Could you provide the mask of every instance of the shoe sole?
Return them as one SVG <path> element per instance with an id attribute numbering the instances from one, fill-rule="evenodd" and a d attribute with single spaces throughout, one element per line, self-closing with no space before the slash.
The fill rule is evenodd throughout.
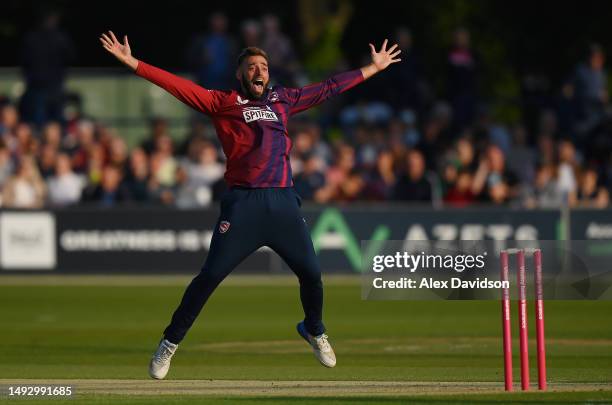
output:
<path id="1" fill-rule="evenodd" d="M 168 373 L 167 373 L 163 376 L 155 376 L 152 372 L 152 367 L 150 362 L 148 373 L 150 377 L 151 378 L 155 380 L 164 380 Z"/>

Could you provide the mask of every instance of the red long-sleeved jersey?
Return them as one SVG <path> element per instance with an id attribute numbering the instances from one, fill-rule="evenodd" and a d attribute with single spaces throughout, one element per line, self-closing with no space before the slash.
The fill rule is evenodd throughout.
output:
<path id="1" fill-rule="evenodd" d="M 225 179 L 229 186 L 241 186 L 257 188 L 266 187 L 291 187 L 293 183 L 289 158 L 291 143 L 287 130 L 287 121 L 290 116 L 317 105 L 331 97 L 351 88 L 365 80 L 359 69 L 336 75 L 323 82 L 297 89 L 275 86 L 267 90 L 259 100 L 250 100 L 236 90 L 209 90 L 201 87 L 190 81 L 155 67 L 139 61 L 136 74 L 163 88 L 185 104 L 211 117 L 227 159 Z"/>

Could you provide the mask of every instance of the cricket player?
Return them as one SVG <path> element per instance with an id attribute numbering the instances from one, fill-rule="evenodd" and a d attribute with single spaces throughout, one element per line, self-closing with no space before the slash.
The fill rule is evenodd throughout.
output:
<path id="1" fill-rule="evenodd" d="M 301 199 L 294 189 L 289 159 L 291 140 L 287 131 L 287 124 L 290 116 L 313 107 L 338 94 L 344 92 L 397 62 L 400 51 L 395 44 L 387 49 L 387 39 L 378 52 L 370 43 L 371 63 L 361 68 L 336 75 L 322 82 L 301 88 L 288 88 L 280 85 L 270 86 L 267 52 L 255 47 L 246 48 L 239 54 L 236 73 L 237 88 L 232 90 L 216 90 L 203 88 L 190 81 L 133 58 L 127 36 L 121 41 L 110 31 L 101 35 L 100 40 L 104 48 L 138 75 L 161 87 L 187 105 L 211 118 L 227 159 L 225 178 L 229 189 L 222 199 L 220 216 L 215 228 L 208 255 L 200 272 L 190 283 L 168 326 L 164 329 L 163 338 L 150 363 L 149 373 L 152 378 L 163 379 L 168 373 L 172 356 L 215 289 L 240 262 L 262 246 L 268 246 L 283 258 L 298 278 L 304 318 L 297 326 L 298 333 L 312 348 L 317 359 L 324 367 L 336 366 L 336 358 L 322 321 L 323 291 L 321 273 L 307 226 L 300 212 Z"/>

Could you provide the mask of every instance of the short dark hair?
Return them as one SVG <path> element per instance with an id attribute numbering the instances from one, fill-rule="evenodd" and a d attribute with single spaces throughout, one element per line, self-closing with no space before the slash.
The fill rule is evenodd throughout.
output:
<path id="1" fill-rule="evenodd" d="M 251 56 L 261 56 L 265 58 L 267 63 L 268 61 L 268 56 L 266 52 L 262 49 L 257 47 L 251 46 L 253 47 L 248 47 L 243 49 L 240 53 L 237 60 L 237 65 L 240 66 L 244 60 L 245 59 Z"/>

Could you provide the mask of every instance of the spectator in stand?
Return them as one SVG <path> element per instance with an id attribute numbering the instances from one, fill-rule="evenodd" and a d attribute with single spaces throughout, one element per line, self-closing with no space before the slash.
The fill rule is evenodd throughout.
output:
<path id="1" fill-rule="evenodd" d="M 572 134 L 577 129 L 576 125 L 578 120 L 579 112 L 578 100 L 576 98 L 575 85 L 571 79 L 562 84 L 560 92 L 555 101 L 555 106 L 556 116 L 558 117 L 559 127 L 562 133 L 567 134 Z"/>
<path id="2" fill-rule="evenodd" d="M 486 144 L 493 144 L 499 147 L 506 156 L 509 153 L 512 139 L 510 134 L 504 126 L 494 120 L 488 107 L 482 106 L 478 110 L 476 122 L 473 124 L 474 130 L 474 136 L 476 140 Z"/>
<path id="3" fill-rule="evenodd" d="M 113 140 L 119 137 L 115 129 L 106 126 L 100 123 L 95 123 L 96 142 L 102 147 L 103 151 L 103 156 L 105 164 L 109 161 Z"/>
<path id="4" fill-rule="evenodd" d="M 456 180 L 453 186 L 449 189 L 444 198 L 444 202 L 450 206 L 459 207 L 463 207 L 471 204 L 475 201 L 475 197 L 472 191 L 473 174 L 467 169 L 462 169 L 457 174 Z"/>
<path id="5" fill-rule="evenodd" d="M 261 47 L 261 26 L 259 22 L 255 20 L 247 20 L 242 23 L 241 30 L 241 38 L 242 42 L 241 44 L 241 48 L 253 47 Z"/>
<path id="6" fill-rule="evenodd" d="M 387 150 L 382 150 L 377 157 L 376 166 L 365 175 L 366 183 L 364 193 L 364 197 L 369 200 L 376 200 L 380 201 L 389 199 L 390 194 L 396 182 L 396 175 L 394 171 L 394 158 L 392 153 Z"/>
<path id="7" fill-rule="evenodd" d="M 190 145 L 189 150 L 189 156 L 181 164 L 176 174 L 177 178 L 177 186 L 175 187 L 177 207 L 186 208 L 204 207 L 210 205 L 215 196 L 215 192 L 214 187 L 223 177 L 225 166 L 219 162 L 217 149 L 213 143 L 202 139 L 194 139 Z"/>
<path id="8" fill-rule="evenodd" d="M 62 130 L 61 125 L 57 122 L 53 121 L 49 121 L 44 125 L 42 132 L 42 141 L 43 145 L 48 145 L 52 146 L 55 150 L 60 150 L 62 146 Z"/>
<path id="9" fill-rule="evenodd" d="M 456 141 L 454 147 L 449 150 L 444 159 L 438 167 L 441 167 L 440 185 L 442 198 L 446 200 L 446 196 L 452 188 L 456 190 L 452 193 L 457 193 L 456 187 L 460 172 L 472 173 L 476 170 L 475 158 L 475 150 L 469 134 L 464 134 Z"/>
<path id="10" fill-rule="evenodd" d="M 206 141 L 198 142 L 196 160 L 187 162 L 181 166 L 177 172 L 177 177 L 176 200 L 177 206 L 184 208 L 205 207 L 210 205 L 216 196 L 218 184 L 223 181 L 223 177 L 225 170 L 225 165 L 219 162 L 217 148 L 210 142 Z"/>
<path id="11" fill-rule="evenodd" d="M 587 62 L 581 64 L 577 67 L 574 79 L 579 118 L 578 131 L 584 136 L 597 127 L 601 122 L 604 117 L 605 106 L 608 104 L 609 98 L 607 87 L 607 74 L 604 68 L 605 62 L 605 55 L 602 47 L 598 44 L 592 44 L 589 46 Z"/>
<path id="12" fill-rule="evenodd" d="M 147 202 L 150 200 L 149 191 L 149 164 L 147 155 L 142 148 L 137 148 L 131 151 L 125 182 L 126 187 L 130 190 L 130 194 L 133 200 L 137 202 Z"/>
<path id="13" fill-rule="evenodd" d="M 478 59 L 471 47 L 470 32 L 465 28 L 461 27 L 454 32 L 453 45 L 448 53 L 447 64 L 448 73 L 447 80 L 447 95 L 452 107 L 454 118 L 454 126 L 459 129 L 463 129 L 465 126 L 469 125 L 474 117 L 477 100 L 478 70 Z"/>
<path id="14" fill-rule="evenodd" d="M 151 131 L 149 136 L 142 142 L 141 147 L 149 156 L 155 151 L 157 143 L 159 138 L 167 136 L 170 136 L 168 128 L 168 123 L 166 119 L 158 117 L 151 120 Z"/>
<path id="15" fill-rule="evenodd" d="M 6 104 L 0 108 L 0 136 L 4 137 L 5 139 L 9 137 L 13 137 L 17 126 L 19 122 L 19 114 L 17 110 L 14 105 L 10 104 Z"/>
<path id="16" fill-rule="evenodd" d="M 534 186 L 528 190 L 526 198 L 523 205 L 528 208 L 559 208 L 563 202 L 563 196 L 558 186 L 556 166 L 549 164 L 543 164 L 538 167 L 536 173 Z"/>
<path id="17" fill-rule="evenodd" d="M 22 122 L 17 125 L 15 134 L 14 153 L 17 159 L 23 156 L 36 155 L 38 151 L 39 141 L 35 138 L 34 138 L 31 126 L 26 123 Z"/>
<path id="18" fill-rule="evenodd" d="M 554 138 L 557 138 L 560 134 L 559 132 L 558 117 L 554 110 L 548 109 L 543 109 L 540 113 L 539 117 L 538 128 L 540 136 L 545 135 L 549 135 Z"/>
<path id="19" fill-rule="evenodd" d="M 23 118 L 26 122 L 32 123 L 40 128 L 49 120 L 63 122 L 63 112 L 64 82 L 68 64 L 74 60 L 75 56 L 73 43 L 69 36 L 59 29 L 60 15 L 56 12 L 52 12 L 45 15 L 39 28 L 27 34 L 22 48 L 21 65 L 26 84 L 26 90 L 21 102 L 21 107 Z"/>
<path id="20" fill-rule="evenodd" d="M 552 165 L 556 165 L 556 148 L 554 138 L 550 135 L 544 134 L 537 137 L 537 150 L 536 148 L 537 163 L 541 166 Z"/>
<path id="21" fill-rule="evenodd" d="M 160 155 L 155 155 L 150 158 L 150 167 L 151 175 L 149 191 L 150 191 L 151 201 L 156 202 L 154 203 L 165 205 L 171 205 L 175 203 L 174 196 L 177 170 L 178 166 L 170 165 L 165 166 L 164 170 L 160 169 L 164 166 L 163 161 Z M 163 177 L 171 177 L 171 182 L 160 182 L 160 173 L 165 173 Z"/>
<path id="22" fill-rule="evenodd" d="M 186 145 L 181 144 L 180 148 L 181 147 L 186 147 L 186 153 L 178 153 L 177 159 L 180 165 L 184 165 L 183 166 L 195 163 L 200 159 L 200 154 L 203 147 L 208 141 L 203 138 L 194 138 Z"/>
<path id="23" fill-rule="evenodd" d="M 562 140 L 558 143 L 558 154 L 559 162 L 557 168 L 557 172 L 558 186 L 561 193 L 570 197 L 577 192 L 577 175 L 579 164 L 577 159 L 575 146 L 568 139 Z"/>
<path id="24" fill-rule="evenodd" d="M 296 130 L 293 138 L 290 161 L 292 172 L 294 177 L 302 172 L 307 158 L 314 153 L 315 140 L 312 132 L 305 129 L 301 130 Z M 323 166 L 319 169 L 322 169 L 326 166 Z"/>
<path id="25" fill-rule="evenodd" d="M 360 140 L 355 143 L 357 150 L 356 156 L 357 166 L 366 176 L 376 167 L 378 154 L 378 150 L 379 146 L 376 141 L 376 137 L 373 137 L 371 140 L 363 139 Z M 376 131 L 371 131 L 374 133 Z"/>
<path id="26" fill-rule="evenodd" d="M 215 183 L 222 178 L 225 171 L 225 166 L 219 162 L 217 149 L 211 142 L 203 142 L 199 148 L 200 150 L 197 157 L 197 160 L 193 162 L 188 162 L 185 166 L 185 170 L 188 181 L 195 189 L 204 188 L 209 189 Z"/>
<path id="27" fill-rule="evenodd" d="M 55 175 L 49 178 L 47 182 L 49 193 L 48 197 L 49 203 L 53 206 L 67 206 L 77 204 L 80 200 L 83 189 L 85 185 L 85 181 L 84 177 L 73 172 L 71 165 L 71 158 L 66 154 L 60 154 L 57 159 Z"/>
<path id="28" fill-rule="evenodd" d="M 223 12 L 214 12 L 209 19 L 209 32 L 203 35 L 199 35 L 194 38 L 188 50 L 188 57 L 189 63 L 198 83 L 203 87 L 215 89 L 232 87 L 233 81 L 233 58 L 235 53 L 233 40 L 227 31 L 227 18 Z M 144 149 L 149 153 L 151 151 Z"/>
<path id="29" fill-rule="evenodd" d="M 475 153 L 474 146 L 470 139 L 466 135 L 457 140 L 455 147 L 456 149 L 456 154 L 457 164 L 458 168 L 463 169 L 469 171 L 474 171 L 477 167 L 475 159 Z"/>
<path id="30" fill-rule="evenodd" d="M 422 64 L 419 56 L 415 50 L 413 44 L 413 37 L 411 31 L 406 27 L 399 27 L 396 32 L 396 40 L 402 52 L 402 63 L 389 69 L 389 74 L 385 77 L 386 81 L 387 96 L 386 101 L 397 110 L 409 109 L 423 114 L 427 97 L 428 87 L 424 77 Z"/>
<path id="31" fill-rule="evenodd" d="M 113 136 L 110 142 L 108 153 L 107 164 L 110 164 L 120 168 L 124 173 L 127 169 L 128 165 L 128 149 L 124 139 L 118 136 Z"/>
<path id="32" fill-rule="evenodd" d="M 58 149 L 51 144 L 47 144 L 42 147 L 39 155 L 38 160 L 39 171 L 43 179 L 46 180 L 54 174 L 56 170 L 56 164 L 58 156 Z"/>
<path id="33" fill-rule="evenodd" d="M 421 139 L 421 135 L 419 130 L 417 126 L 417 117 L 413 110 L 405 109 L 400 114 L 400 118 L 399 122 L 403 123 L 402 133 L 401 137 L 403 142 L 406 146 L 410 148 L 415 147 L 419 143 Z"/>
<path id="34" fill-rule="evenodd" d="M 12 174 L 14 170 L 14 162 L 8 149 L 4 142 L 0 137 L 0 194 L 4 185 L 8 179 Z M 0 206 L 2 205 L 0 198 Z"/>
<path id="35" fill-rule="evenodd" d="M 317 192 L 325 186 L 324 164 L 321 158 L 313 153 L 303 155 L 303 164 L 302 169 L 298 174 L 294 176 L 294 186 L 299 195 L 305 200 L 314 200 Z"/>
<path id="36" fill-rule="evenodd" d="M 177 166 L 177 162 L 173 155 L 173 144 L 172 139 L 168 136 L 163 136 L 157 139 L 155 151 L 151 157 L 151 174 L 155 180 L 155 182 L 163 187 L 165 186 L 170 187 L 174 186 Z"/>
<path id="37" fill-rule="evenodd" d="M 472 193 L 482 201 L 491 202 L 495 204 L 503 204 L 508 202 L 519 195 L 519 190 L 517 189 L 518 181 L 516 175 L 507 169 L 504 155 L 502 151 L 498 146 L 490 145 L 487 149 L 475 175 L 472 187 Z"/>
<path id="38" fill-rule="evenodd" d="M 178 209 L 190 209 L 209 205 L 212 199 L 212 194 L 209 189 L 205 188 L 203 189 L 196 187 L 189 181 L 187 173 L 184 167 L 178 166 L 175 176 L 176 180 L 172 193 L 172 202 Z"/>
<path id="39" fill-rule="evenodd" d="M 199 118 L 194 117 L 190 121 L 190 130 L 183 139 L 176 151 L 179 156 L 190 155 L 190 148 L 194 142 L 206 141 L 210 141 L 214 143 L 219 143 L 214 134 L 214 128 L 208 123 Z M 188 156 L 189 158 L 193 158 L 193 156 Z M 211 135 L 210 131 L 213 131 Z"/>
<path id="40" fill-rule="evenodd" d="M 155 152 L 151 156 L 149 161 L 150 165 L 151 178 L 149 191 L 150 189 L 152 200 L 160 203 L 164 205 L 170 205 L 174 203 L 174 195 L 176 182 L 176 178 L 178 166 L 177 162 L 173 155 L 173 147 L 171 138 L 168 136 L 163 136 L 157 139 Z"/>
<path id="41" fill-rule="evenodd" d="M 344 182 L 342 182 L 336 190 L 336 194 L 334 196 L 334 201 L 341 202 L 351 202 L 365 198 L 363 194 L 366 184 L 364 180 L 364 175 L 359 170 L 355 169 L 350 172 Z"/>
<path id="42" fill-rule="evenodd" d="M 430 116 L 423 129 L 423 135 L 420 142 L 418 143 L 417 148 L 424 156 L 428 167 L 437 167 L 437 161 L 440 155 L 440 150 L 445 148 L 452 138 L 451 133 L 452 111 L 449 105 L 443 102 L 438 102 L 432 109 Z"/>
<path id="43" fill-rule="evenodd" d="M 318 125 L 310 124 L 306 126 L 305 130 L 309 133 L 312 138 L 312 152 L 321 158 L 326 168 L 332 164 L 333 157 L 334 153 L 331 145 L 323 140 L 322 133 L 322 128 Z"/>
<path id="44" fill-rule="evenodd" d="M 526 184 L 532 184 L 535 178 L 536 154 L 533 148 L 528 145 L 527 140 L 527 130 L 521 125 L 517 125 L 513 128 L 512 135 L 512 142 L 508 156 L 512 157 L 508 161 L 508 168 L 517 175 L 519 182 Z"/>
<path id="45" fill-rule="evenodd" d="M 87 173 L 89 170 L 89 160 L 92 153 L 92 149 L 97 145 L 95 138 L 95 126 L 91 121 L 85 120 L 81 120 L 76 127 L 76 137 L 74 146 L 69 149 L 72 159 L 72 167 L 76 172 L 83 173 Z"/>
<path id="46" fill-rule="evenodd" d="M 126 202 L 130 201 L 130 196 L 129 191 L 126 186 L 122 183 L 122 173 L 120 169 L 112 165 L 108 165 L 103 168 L 100 184 L 91 184 L 84 189 L 82 195 L 82 201 L 88 203 L 94 203 L 97 205 L 104 207 L 113 207 Z"/>
<path id="47" fill-rule="evenodd" d="M 327 171 L 326 176 L 325 186 L 321 188 L 316 192 L 315 197 L 317 202 L 325 202 L 334 200 L 341 195 L 341 186 L 349 177 L 355 168 L 355 151 L 352 146 L 345 144 L 339 144 L 336 149 L 336 155 L 335 164 Z"/>
<path id="48" fill-rule="evenodd" d="M 16 174 L 10 177 L 6 183 L 3 192 L 3 205 L 8 208 L 22 208 L 31 209 L 42 208 L 44 205 L 46 193 L 45 183 L 41 178 L 36 165 L 34 158 L 30 156 L 23 156 L 19 161 Z"/>
<path id="49" fill-rule="evenodd" d="M 606 208 L 609 204 L 609 193 L 607 189 L 599 184 L 597 171 L 592 168 L 587 168 L 580 177 L 580 182 L 577 193 L 576 198 L 572 201 L 573 205 L 580 207 L 597 208 Z"/>
<path id="50" fill-rule="evenodd" d="M 97 143 L 93 143 L 88 150 L 87 163 L 88 165 L 85 171 L 89 184 L 95 186 L 99 184 L 102 180 L 103 172 L 105 164 L 105 154 L 104 149 L 101 145 Z"/>
<path id="51" fill-rule="evenodd" d="M 74 135 L 78 123 L 83 119 L 85 115 L 83 111 L 84 109 L 84 101 L 82 95 L 79 93 L 75 93 L 70 92 L 66 94 L 63 113 L 64 118 L 63 127 L 64 131 L 63 140 L 64 147 L 68 148 L 73 147 Z"/>
<path id="52" fill-rule="evenodd" d="M 432 187 L 426 176 L 426 168 L 425 159 L 423 153 L 416 149 L 411 149 L 406 156 L 406 166 L 405 173 L 399 177 L 393 189 L 392 195 L 392 199 L 398 201 L 404 201 L 432 203 Z"/>
<path id="53" fill-rule="evenodd" d="M 440 166 L 442 171 L 439 180 L 439 184 L 441 193 L 443 200 L 450 190 L 455 187 L 458 179 L 459 173 L 459 168 L 457 164 L 452 155 L 454 151 L 449 151 Z"/>
<path id="54" fill-rule="evenodd" d="M 282 33 L 279 20 L 277 16 L 273 14 L 265 14 L 262 19 L 263 33 L 262 48 L 266 50 L 268 55 L 270 74 L 275 80 L 288 86 L 295 85 L 294 78 L 297 73 L 299 66 L 292 42 L 289 37 Z"/>

